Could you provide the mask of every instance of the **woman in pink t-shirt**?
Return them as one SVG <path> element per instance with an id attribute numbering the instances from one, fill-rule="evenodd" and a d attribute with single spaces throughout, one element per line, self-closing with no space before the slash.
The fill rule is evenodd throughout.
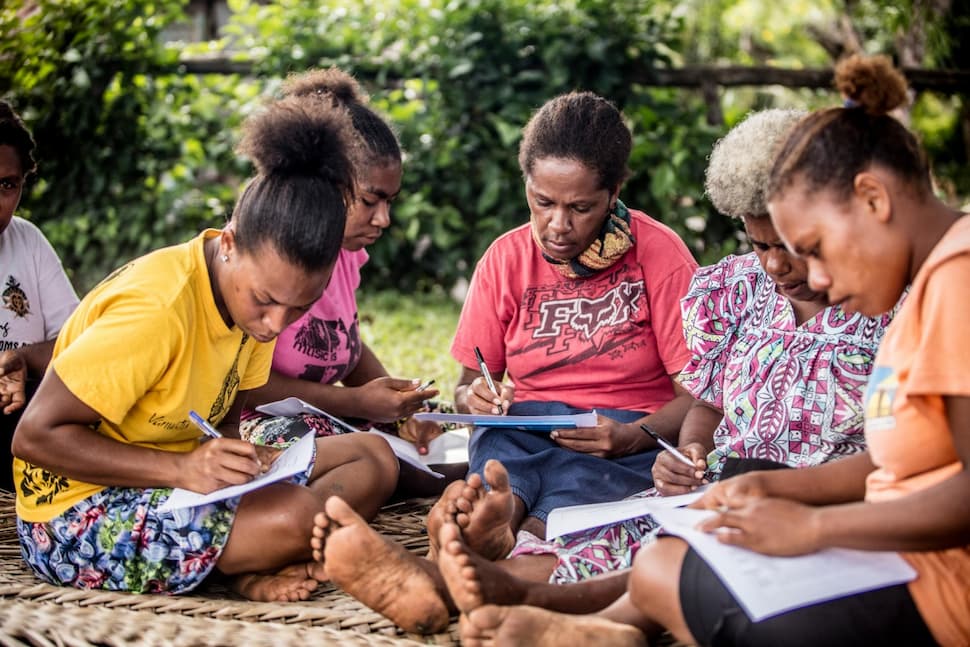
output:
<path id="1" fill-rule="evenodd" d="M 360 283 L 360 268 L 369 260 L 365 248 L 377 241 L 390 223 L 390 207 L 399 192 L 402 178 L 401 149 L 389 125 L 368 106 L 355 79 L 336 68 L 314 71 L 291 79 L 284 87 L 284 95 L 301 96 L 315 94 L 328 95 L 349 112 L 364 155 L 359 163 L 357 197 L 348 211 L 342 247 L 330 282 L 320 299 L 303 316 L 279 335 L 273 357 L 273 368 L 268 384 L 252 393 L 249 404 L 256 406 L 294 396 L 336 417 L 363 428 L 373 426 L 412 440 L 421 452 L 442 429 L 435 423 L 419 422 L 409 417 L 439 393 L 434 389 L 419 390 L 419 380 L 392 378 L 377 357 L 360 337 L 356 293 Z M 245 437 L 257 444 L 285 446 L 312 430 L 319 436 L 344 433 L 345 429 L 328 417 L 308 413 L 297 416 L 271 416 L 248 410 L 241 429 Z M 425 477 L 403 462 L 401 477 L 409 492 L 426 495 L 438 492 L 443 481 Z"/>

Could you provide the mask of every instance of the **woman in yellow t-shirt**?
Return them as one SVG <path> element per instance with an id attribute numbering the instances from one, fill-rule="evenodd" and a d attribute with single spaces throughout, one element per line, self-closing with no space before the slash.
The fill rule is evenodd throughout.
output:
<path id="1" fill-rule="evenodd" d="M 16 431 L 13 444 L 19 536 L 26 561 L 39 577 L 54 584 L 125 591 L 178 593 L 191 590 L 215 570 L 229 577 L 239 594 L 259 600 L 304 600 L 325 576 L 321 564 L 311 561 L 310 538 L 313 517 L 331 494 L 349 495 L 362 515 L 372 517 L 397 483 L 398 462 L 384 440 L 373 435 L 353 434 L 316 440 L 314 459 L 304 474 L 225 500 L 169 511 L 159 510 L 176 487 L 203 493 L 248 482 L 270 466 L 279 451 L 240 440 L 237 424 L 249 390 L 262 386 L 268 379 L 275 337 L 319 298 L 330 277 L 345 227 L 346 207 L 354 198 L 355 176 L 349 152 L 352 125 L 346 112 L 321 97 L 288 97 L 247 119 L 240 152 L 253 159 L 257 172 L 242 191 L 230 222 L 221 230 L 207 230 L 189 242 L 153 252 L 122 267 L 92 290 L 65 324 L 54 348 L 51 366 Z M 194 410 L 222 435 L 200 444 L 201 432 L 189 417 Z"/>
<path id="2" fill-rule="evenodd" d="M 867 451 L 812 468 L 748 473 L 714 484 L 697 505 L 716 512 L 698 526 L 723 541 L 769 555 L 802 555 L 833 547 L 897 552 L 914 568 L 916 580 L 798 608 L 753 623 L 726 584 L 684 540 L 666 536 L 638 552 L 625 596 L 596 617 L 566 616 L 530 607 L 483 606 L 484 592 L 496 590 L 483 583 L 452 525 L 444 526 L 441 564 L 450 588 L 466 615 L 462 623 L 464 643 L 559 645 L 564 638 L 634 646 L 666 627 L 679 641 L 703 645 L 970 645 L 970 505 L 970 373 L 966 361 L 970 348 L 966 330 L 970 309 L 965 290 L 970 281 L 970 219 L 934 196 L 927 161 L 913 134 L 887 113 L 907 99 L 905 79 L 885 58 L 852 57 L 836 67 L 837 84 L 846 98 L 846 106 L 815 112 L 798 123 L 777 156 L 767 191 L 770 218 L 789 249 L 806 258 L 810 287 L 828 293 L 829 303 L 871 316 L 891 310 L 911 283 L 908 297 L 884 335 L 864 402 Z"/>

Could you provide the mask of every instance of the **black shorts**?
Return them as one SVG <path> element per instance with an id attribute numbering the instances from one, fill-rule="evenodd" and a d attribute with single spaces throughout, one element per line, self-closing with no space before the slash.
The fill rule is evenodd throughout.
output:
<path id="1" fill-rule="evenodd" d="M 735 598 L 703 559 L 691 547 L 685 556 L 680 577 L 680 601 L 686 624 L 699 645 L 715 647 L 734 645 L 774 647 L 782 646 L 830 647 L 839 646 L 903 645 L 910 647 L 936 644 L 913 602 L 906 585 L 899 585 L 853 595 L 793 610 L 755 623 L 750 620 Z"/>

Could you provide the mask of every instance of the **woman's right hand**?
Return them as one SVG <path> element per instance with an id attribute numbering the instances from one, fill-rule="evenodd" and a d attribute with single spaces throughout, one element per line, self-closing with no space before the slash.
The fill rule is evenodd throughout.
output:
<path id="1" fill-rule="evenodd" d="M 510 406 L 514 399 L 515 389 L 513 385 L 504 383 L 496 383 L 495 385 L 499 392 L 499 397 L 490 389 L 484 377 L 480 375 L 473 380 L 468 386 L 466 402 L 469 412 L 475 414 L 490 415 L 507 414 Z"/>
<path id="2" fill-rule="evenodd" d="M 419 382 L 412 380 L 399 379 L 385 376 L 373 379 L 358 387 L 354 387 L 362 417 L 374 422 L 392 422 L 410 416 L 421 409 L 426 401 L 438 395 L 439 391 L 430 388 L 418 391 Z"/>
<path id="3" fill-rule="evenodd" d="M 656 490 L 663 496 L 669 496 L 685 494 L 694 490 L 705 482 L 704 477 L 707 465 L 707 458 L 708 452 L 701 443 L 690 443 L 677 449 L 695 463 L 693 468 L 685 464 L 668 451 L 663 451 L 659 453 L 652 469 L 652 474 Z"/>
<path id="4" fill-rule="evenodd" d="M 183 460 L 178 479 L 178 487 L 204 494 L 225 487 L 249 482 L 265 470 L 259 460 L 256 447 L 247 441 L 230 438 L 216 438 L 202 443 L 198 448 L 183 455 Z"/>
<path id="5" fill-rule="evenodd" d="M 689 506 L 695 508 L 717 510 L 735 504 L 737 500 L 763 498 L 770 495 L 762 477 L 769 472 L 756 471 L 738 475 L 715 483 L 704 492 L 702 497 Z"/>

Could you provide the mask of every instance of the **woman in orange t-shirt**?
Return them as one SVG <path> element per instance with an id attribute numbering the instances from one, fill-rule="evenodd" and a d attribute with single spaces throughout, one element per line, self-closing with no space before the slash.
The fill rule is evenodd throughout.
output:
<path id="1" fill-rule="evenodd" d="M 717 483 L 696 505 L 718 511 L 699 526 L 725 542 L 770 555 L 801 555 L 832 547 L 898 552 L 918 573 L 912 582 L 842 597 L 752 622 L 727 586 L 684 540 L 665 536 L 638 553 L 628 585 L 628 593 L 597 618 L 561 615 L 531 607 L 477 606 L 464 595 L 463 643 L 560 644 L 562 636 L 633 646 L 665 628 L 682 641 L 705 645 L 771 645 L 970 644 L 970 370 L 966 363 L 970 342 L 965 330 L 970 308 L 965 292 L 970 282 L 970 220 L 934 197 L 927 161 L 914 136 L 887 112 L 907 100 L 905 79 L 886 59 L 853 57 L 838 65 L 836 79 L 847 105 L 813 113 L 796 125 L 774 163 L 767 194 L 771 219 L 788 248 L 807 259 L 810 287 L 827 293 L 830 303 L 871 316 L 890 310 L 910 284 L 910 294 L 888 330 L 876 359 L 865 401 L 867 452 L 803 470 L 753 472 Z M 467 568 L 451 581 L 476 579 Z"/>

